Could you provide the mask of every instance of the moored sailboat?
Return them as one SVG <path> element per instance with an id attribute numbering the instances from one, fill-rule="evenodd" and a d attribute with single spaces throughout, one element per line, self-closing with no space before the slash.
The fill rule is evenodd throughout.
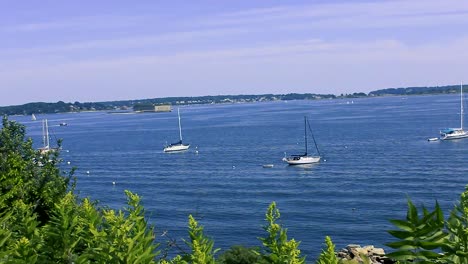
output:
<path id="1" fill-rule="evenodd" d="M 289 164 L 290 165 L 299 165 L 317 163 L 319 162 L 321 158 L 320 153 L 311 129 L 310 128 L 310 126 L 306 117 L 304 117 L 304 130 L 305 136 L 304 134 L 305 142 L 305 153 L 303 154 L 295 155 L 291 155 L 288 157 L 285 156 L 282 160 Z M 318 155 L 312 156 L 308 155 L 308 141 L 307 130 L 310 130 L 314 144 Z"/>
<path id="2" fill-rule="evenodd" d="M 188 150 L 190 146 L 190 144 L 184 144 L 182 138 L 181 121 L 179 107 L 178 109 L 178 115 L 179 133 L 179 141 L 168 145 L 166 146 L 165 147 L 163 151 L 166 152 L 176 152 L 181 151 Z"/>
<path id="3" fill-rule="evenodd" d="M 468 131 L 463 130 L 463 117 L 464 113 L 463 102 L 463 84 L 461 84 L 460 87 L 460 128 L 447 128 L 440 131 L 440 136 L 442 140 L 449 140 L 467 138 L 468 136 Z"/>
<path id="4" fill-rule="evenodd" d="M 39 151 L 44 154 L 49 152 L 52 151 L 56 151 L 59 149 L 50 147 L 50 139 L 49 132 L 48 123 L 47 119 L 43 119 L 45 120 L 42 120 L 42 125 L 43 143 L 43 147 L 39 148 Z"/>

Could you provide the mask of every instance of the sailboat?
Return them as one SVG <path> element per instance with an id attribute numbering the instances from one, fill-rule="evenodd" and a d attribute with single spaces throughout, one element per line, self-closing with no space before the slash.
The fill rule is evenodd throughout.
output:
<path id="1" fill-rule="evenodd" d="M 463 116 L 464 112 L 463 103 L 463 84 L 461 84 L 460 87 L 460 128 L 447 128 L 440 131 L 440 136 L 442 140 L 446 140 L 459 139 L 468 137 L 468 131 L 463 130 Z"/>
<path id="2" fill-rule="evenodd" d="M 33 113 L 31 116 L 31 120 L 34 121 L 36 121 L 37 120 L 35 115 Z"/>
<path id="3" fill-rule="evenodd" d="M 43 119 L 45 120 L 42 120 L 42 124 L 43 142 L 43 147 L 39 148 L 39 151 L 44 154 L 51 151 L 55 151 L 59 148 L 51 148 L 50 145 L 50 139 L 48 125 L 47 119 Z"/>
<path id="4" fill-rule="evenodd" d="M 321 158 L 320 153 L 311 129 L 308 121 L 306 117 L 304 117 L 304 126 L 305 136 L 304 134 L 305 142 L 305 153 L 303 154 L 295 155 L 291 155 L 288 157 L 285 156 L 282 160 L 286 162 L 290 165 L 297 165 L 308 164 L 317 163 L 319 162 Z M 309 156 L 308 153 L 308 143 L 307 130 L 310 130 L 318 156 Z"/>
<path id="5" fill-rule="evenodd" d="M 175 143 L 170 144 L 166 146 L 165 145 L 164 152 L 172 152 L 183 151 L 189 149 L 190 145 L 191 144 L 184 144 L 182 141 L 181 123 L 180 112 L 178 107 L 178 115 L 179 133 L 179 141 Z"/>

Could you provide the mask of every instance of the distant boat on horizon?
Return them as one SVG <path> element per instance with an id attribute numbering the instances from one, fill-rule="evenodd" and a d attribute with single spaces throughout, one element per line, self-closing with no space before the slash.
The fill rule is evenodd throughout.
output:
<path id="1" fill-rule="evenodd" d="M 190 145 L 191 144 L 185 144 L 183 143 L 181 125 L 181 121 L 179 107 L 178 109 L 178 116 L 179 134 L 179 141 L 165 146 L 164 150 L 162 151 L 167 152 L 176 152 L 183 151 L 189 149 Z"/>
<path id="2" fill-rule="evenodd" d="M 38 120 L 37 119 L 35 115 L 33 113 L 31 116 L 31 120 L 34 121 Z"/>

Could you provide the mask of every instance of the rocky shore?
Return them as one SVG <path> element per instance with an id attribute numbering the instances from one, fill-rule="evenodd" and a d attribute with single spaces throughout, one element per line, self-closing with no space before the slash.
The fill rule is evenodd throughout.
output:
<path id="1" fill-rule="evenodd" d="M 351 244 L 337 252 L 337 256 L 340 262 L 347 263 L 359 263 L 368 264 L 366 263 L 375 264 L 390 264 L 397 263 L 390 259 L 385 256 L 385 251 L 381 248 L 377 248 L 371 245 L 369 245 L 362 247 L 359 245 Z"/>

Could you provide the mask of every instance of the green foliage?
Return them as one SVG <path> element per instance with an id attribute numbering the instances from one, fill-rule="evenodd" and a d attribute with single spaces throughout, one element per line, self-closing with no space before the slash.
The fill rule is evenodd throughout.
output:
<path id="1" fill-rule="evenodd" d="M 326 236 L 325 240 L 326 248 L 325 250 L 322 250 L 322 252 L 319 257 L 319 258 L 316 263 L 319 264 L 338 264 L 338 260 L 335 253 L 335 246 L 329 236 Z"/>
<path id="2" fill-rule="evenodd" d="M 190 241 L 185 242 L 191 249 L 191 254 L 188 254 L 183 257 L 184 260 L 190 263 L 197 264 L 214 264 L 215 260 L 214 255 L 220 249 L 213 250 L 214 242 L 203 234 L 203 226 L 199 225 L 192 215 L 189 215 L 189 233 Z"/>
<path id="3" fill-rule="evenodd" d="M 468 185 L 464 191 L 461 195 L 459 204 L 455 206 L 454 210 L 452 211 L 446 224 L 449 235 L 444 244 L 443 247 L 444 254 L 446 259 L 452 263 L 468 263 Z"/>
<path id="4" fill-rule="evenodd" d="M 298 249 L 300 242 L 296 242 L 294 239 L 288 240 L 287 235 L 287 229 L 284 229 L 281 225 L 277 223 L 280 217 L 280 212 L 276 207 L 276 203 L 272 202 L 268 208 L 265 216 L 266 216 L 267 225 L 264 226 L 264 230 L 268 233 L 268 237 L 264 238 L 260 238 L 264 247 L 264 251 L 261 258 L 267 263 L 280 264 L 286 263 L 291 264 L 298 264 L 305 263 L 305 257 L 301 257 L 301 251 Z"/>
<path id="5" fill-rule="evenodd" d="M 444 231 L 444 218 L 440 207 L 437 202 L 433 211 L 429 212 L 424 206 L 422 209 L 422 214 L 420 218 L 417 208 L 408 198 L 408 207 L 406 220 L 390 220 L 400 230 L 392 230 L 388 232 L 392 235 L 400 240 L 398 241 L 389 243 L 386 245 L 397 250 L 387 255 L 390 258 L 401 261 L 403 263 L 407 261 L 425 263 L 434 263 L 443 256 L 433 251 L 433 250 L 442 248 L 447 235 Z"/>
<path id="6" fill-rule="evenodd" d="M 388 257 L 401 261 L 401 263 L 413 262 L 428 263 L 468 263 L 468 185 L 461 195 L 459 203 L 455 206 L 447 220 L 444 220 L 440 207 L 437 202 L 434 211 L 429 212 L 423 207 L 423 215 L 419 218 L 417 208 L 408 200 L 408 210 L 406 220 L 392 220 L 392 223 L 401 230 L 397 230 L 389 231 L 391 235 L 401 240 L 387 245 L 398 250 L 387 255 Z"/>
<path id="7" fill-rule="evenodd" d="M 218 257 L 217 263 L 224 264 L 248 264 L 255 263 L 259 262 L 261 258 L 256 254 L 255 255 L 255 250 L 259 250 L 258 249 L 252 248 L 247 248 L 243 246 L 233 246 Z"/>
<path id="8" fill-rule="evenodd" d="M 68 193 L 65 197 L 56 203 L 50 220 L 44 227 L 42 230 L 45 236 L 46 258 L 48 262 L 67 263 L 76 262 L 78 256 L 81 252 L 80 247 L 83 235 L 83 228 L 78 213 L 81 209 L 74 196 L 72 193 Z"/>
<path id="9" fill-rule="evenodd" d="M 3 127 L 0 133 L 0 212 L 11 209 L 15 201 L 21 200 L 26 204 L 31 205 L 33 210 L 37 215 L 38 220 L 42 223 L 46 222 L 49 218 L 49 213 L 54 207 L 55 201 L 59 200 L 66 194 L 73 172 L 66 177 L 61 175 L 60 169 L 56 166 L 61 162 L 58 158 L 59 153 L 43 154 L 33 149 L 31 140 L 25 140 L 25 127 L 13 121 L 8 121 L 7 117 L 3 117 Z"/>
<path id="10" fill-rule="evenodd" d="M 51 152 L 43 154 L 32 148 L 32 140 L 25 140 L 25 127 L 4 117 L 3 126 L 0 132 L 0 263 L 155 263 L 154 258 L 158 255 L 153 228 L 149 227 L 144 217 L 144 210 L 139 196 L 127 191 L 128 207 L 117 212 L 109 209 L 105 210 L 99 209 L 87 199 L 80 201 L 73 192 L 73 186 L 69 186 L 73 170 L 66 176 L 62 176 L 58 166 L 59 162 L 59 152 Z"/>
<path id="11" fill-rule="evenodd" d="M 80 236 L 81 242 L 77 245 L 81 250 L 82 254 L 78 259 L 78 263 L 85 263 L 89 261 L 100 263 L 155 263 L 154 258 L 160 253 L 156 251 L 158 244 L 154 244 L 154 231 L 152 227 L 149 227 L 144 217 L 144 212 L 143 207 L 140 203 L 140 197 L 126 190 L 128 207 L 123 210 L 115 211 L 110 209 L 102 210 L 98 210 L 88 199 L 84 199 L 79 209 L 78 218 L 80 223 L 77 232 L 83 234 Z"/>

